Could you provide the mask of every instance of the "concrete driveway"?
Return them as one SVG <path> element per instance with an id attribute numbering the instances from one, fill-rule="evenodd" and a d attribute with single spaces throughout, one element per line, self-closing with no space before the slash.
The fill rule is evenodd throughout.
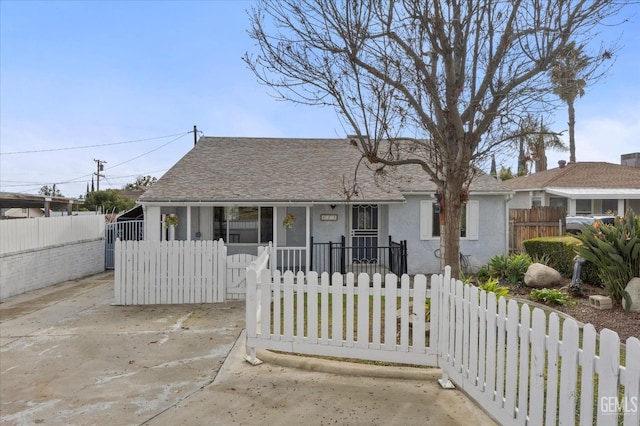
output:
<path id="1" fill-rule="evenodd" d="M 8 425 L 142 425 L 197 425 L 330 424 L 353 425 L 437 425 L 496 424 L 460 391 L 441 390 L 437 384 L 438 371 L 433 369 L 396 369 L 263 353 L 265 364 L 254 367 L 243 361 L 244 350 L 243 339 L 238 339 L 244 326 L 244 302 L 195 305 L 113 306 L 113 273 L 104 273 L 10 298 L 0 302 L 0 423 Z"/>
<path id="2" fill-rule="evenodd" d="M 114 425 L 141 424 L 211 383 L 243 328 L 244 320 L 244 302 L 223 304 L 195 305 L 113 306 L 113 273 L 102 274 L 13 297 L 0 304 L 0 423 L 5 424 L 109 424 Z"/>

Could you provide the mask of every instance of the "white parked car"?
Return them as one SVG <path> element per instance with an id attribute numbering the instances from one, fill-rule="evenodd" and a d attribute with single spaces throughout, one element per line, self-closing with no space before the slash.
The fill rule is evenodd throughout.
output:
<path id="1" fill-rule="evenodd" d="M 595 215 L 591 216 L 566 216 L 566 231 L 569 233 L 576 234 L 582 231 L 581 230 L 582 226 L 587 225 L 593 225 L 597 222 L 608 225 L 614 224 L 615 220 L 615 216 L 609 215 Z"/>

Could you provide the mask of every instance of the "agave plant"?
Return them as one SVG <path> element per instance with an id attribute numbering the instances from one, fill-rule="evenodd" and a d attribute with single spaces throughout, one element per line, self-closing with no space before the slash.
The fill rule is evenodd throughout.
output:
<path id="1" fill-rule="evenodd" d="M 532 261 L 531 257 L 527 254 L 513 254 L 508 256 L 502 255 L 497 255 L 491 258 L 488 263 L 490 276 L 503 282 L 507 282 L 514 285 L 523 280 L 525 274 Z"/>
<path id="2" fill-rule="evenodd" d="M 625 310 L 630 311 L 631 299 L 625 288 L 627 284 L 634 276 L 640 272 L 640 218 L 630 209 L 623 218 L 616 218 L 614 225 L 603 225 L 596 222 L 593 226 L 587 225 L 581 234 L 576 237 L 583 243 L 577 249 L 579 255 L 596 266 L 598 275 L 603 283 L 608 295 L 618 302 L 625 300 Z"/>

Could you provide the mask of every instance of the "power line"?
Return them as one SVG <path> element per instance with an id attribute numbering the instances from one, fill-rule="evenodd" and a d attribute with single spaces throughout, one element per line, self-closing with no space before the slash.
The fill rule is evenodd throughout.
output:
<path id="1" fill-rule="evenodd" d="M 188 132 L 183 134 L 170 141 L 151 150 L 137 156 L 108 168 L 107 170 L 110 170 L 114 168 L 130 162 L 156 151 L 180 139 L 188 134 L 193 132 Z"/>
<path id="2" fill-rule="evenodd" d="M 119 142 L 111 143 L 89 145 L 73 147 L 55 148 L 36 150 L 19 151 L 9 152 L 0 152 L 0 155 L 29 154 L 32 153 L 53 152 L 55 151 L 74 150 L 116 145 L 129 144 L 143 142 L 160 139 L 178 136 L 183 136 L 187 134 L 192 132 L 190 132 L 175 134 L 168 135 L 150 138 Z"/>
<path id="3" fill-rule="evenodd" d="M 123 164 L 125 164 L 146 155 L 164 147 L 176 141 L 192 132 L 187 132 L 182 134 L 176 138 L 168 142 L 153 149 L 130 159 L 115 165 L 106 170 L 110 170 Z M 58 184 L 62 184 L 75 183 L 80 180 L 93 175 L 93 173 L 85 175 L 75 178 L 62 182 L 58 182 Z"/>
<path id="4" fill-rule="evenodd" d="M 149 154 L 158 150 L 180 139 L 188 134 L 193 133 L 191 131 L 180 134 L 172 135 L 177 137 L 151 150 L 134 157 L 130 159 L 115 165 L 107 169 L 110 170 L 121 165 L 128 163 Z M 55 184 L 59 185 L 77 183 L 81 180 L 90 177 L 95 173 L 91 173 L 61 182 L 56 182 Z M 32 184 L 27 184 L 23 185 L 1 185 L 6 187 L 13 186 L 29 186 Z M 25 189 L 24 191 L 36 191 L 41 188 Z M 139 174 L 134 175 L 128 175 L 131 176 L 138 176 Z M 42 184 L 50 184 L 50 182 Z"/>

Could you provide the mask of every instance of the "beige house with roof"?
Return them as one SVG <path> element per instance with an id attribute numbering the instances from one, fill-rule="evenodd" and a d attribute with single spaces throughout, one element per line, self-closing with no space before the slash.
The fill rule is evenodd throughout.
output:
<path id="1" fill-rule="evenodd" d="M 640 158 L 640 154 L 628 154 L 622 156 L 623 163 L 632 165 L 621 165 L 603 162 L 580 162 L 567 164 L 559 161 L 559 167 L 529 175 L 515 178 L 503 182 L 504 186 L 514 191 L 515 195 L 510 203 L 510 208 L 530 208 L 540 206 L 561 206 L 565 208 L 568 216 L 605 214 L 612 212 L 621 215 L 630 208 L 636 212 L 640 212 L 640 162 L 624 162 L 628 158 Z"/>
<path id="2" fill-rule="evenodd" d="M 224 239 L 230 254 L 241 253 L 255 254 L 258 246 L 272 243 L 274 250 L 273 260 L 279 269 L 312 270 L 319 272 L 437 272 L 439 268 L 439 219 L 435 194 L 436 188 L 421 169 L 399 168 L 394 175 L 377 179 L 367 166 L 360 165 L 356 190 L 351 192 L 355 170 L 362 154 L 345 139 L 295 139 L 204 137 L 138 200 L 145 212 L 145 239 L 159 241 L 170 237 L 163 223 L 167 215 L 177 215 L 179 222 L 174 234 L 177 240 L 197 240 Z M 461 249 L 468 268 L 477 268 L 494 255 L 508 253 L 508 201 L 513 193 L 488 175 L 480 173 L 472 184 L 463 219 Z"/>

